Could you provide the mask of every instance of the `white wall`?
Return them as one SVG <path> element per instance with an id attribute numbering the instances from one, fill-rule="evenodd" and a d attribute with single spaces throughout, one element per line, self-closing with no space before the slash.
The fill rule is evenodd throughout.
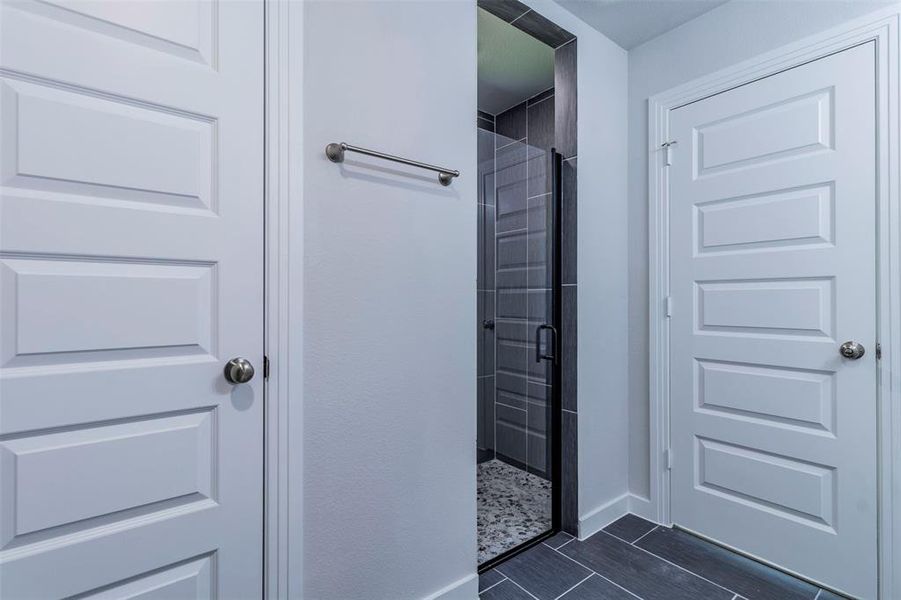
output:
<path id="1" fill-rule="evenodd" d="M 449 596 L 475 597 L 475 406 L 476 128 L 476 14 L 474 2 L 341 2 L 308 2 L 304 7 L 303 134 L 304 294 L 303 476 L 303 589 L 306 598 L 422 598 L 451 589 Z M 627 53 L 550 0 L 529 0 L 534 8 L 578 36 L 579 236 L 579 492 L 583 534 L 593 532 L 609 514 L 606 505 L 621 511 L 628 484 L 627 356 L 607 349 L 627 346 L 626 124 Z M 326 142 L 343 141 L 459 168 L 463 175 L 449 188 L 438 187 L 430 173 L 417 180 L 358 165 L 365 160 L 349 154 L 344 167 L 329 163 L 322 154 Z"/>
<path id="2" fill-rule="evenodd" d="M 424 598 L 449 589 L 445 597 L 476 597 L 475 437 L 476 433 L 476 127 L 476 10 L 474 2 L 340 2 L 307 2 L 304 15 L 303 180 L 304 233 L 303 540 L 304 598 L 376 599 Z M 344 166 L 327 162 L 323 152 L 326 143 L 342 141 L 455 168 L 463 174 L 448 188 L 438 185 L 435 174 L 348 154 Z"/>
<path id="3" fill-rule="evenodd" d="M 610 350 L 628 346 L 627 263 L 626 201 L 627 81 L 627 52 L 551 0 L 525 0 L 526 4 L 577 36 L 578 122 L 578 273 L 578 459 L 580 535 L 589 535 L 623 512 L 628 488 L 627 472 L 628 460 L 628 367 L 626 353 Z"/>
<path id="4" fill-rule="evenodd" d="M 892 3 L 857 0 L 853 2 L 762 0 L 734 0 L 630 51 L 629 56 L 628 126 L 629 130 L 628 234 L 629 370 L 629 489 L 636 496 L 647 497 L 649 491 L 648 352 L 648 193 L 647 100 L 650 96 L 840 24 Z"/>

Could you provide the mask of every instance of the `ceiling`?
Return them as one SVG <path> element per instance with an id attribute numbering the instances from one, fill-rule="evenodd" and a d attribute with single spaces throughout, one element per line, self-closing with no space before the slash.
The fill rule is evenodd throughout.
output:
<path id="1" fill-rule="evenodd" d="M 554 82 L 554 50 L 549 46 L 482 9 L 478 9 L 478 109 L 493 114 L 497 114 L 553 86 Z"/>
<path id="2" fill-rule="evenodd" d="M 555 0 L 559 4 L 625 49 L 629 50 L 709 11 L 726 2 L 728 0 Z"/>

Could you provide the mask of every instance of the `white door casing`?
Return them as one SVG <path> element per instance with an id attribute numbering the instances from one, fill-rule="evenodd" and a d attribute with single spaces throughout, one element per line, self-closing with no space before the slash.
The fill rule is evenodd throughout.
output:
<path id="1" fill-rule="evenodd" d="M 263 463 L 262 330 L 262 182 L 263 6 L 256 2 L 32 2 L 2 2 L 0 41 L 0 374 L 0 596 L 14 598 L 70 596 L 259 597 L 262 590 L 262 469 Z M 223 363 L 235 356 L 246 356 L 258 369 L 252 382 L 234 387 L 223 379 Z"/>
<path id="2" fill-rule="evenodd" d="M 863 597 L 876 597 L 876 480 L 876 282 L 875 75 L 874 44 L 868 43 L 673 110 L 670 114 L 670 138 L 679 141 L 670 169 L 670 286 L 674 309 L 670 327 L 670 370 L 673 522 L 834 588 Z M 869 352 L 856 362 L 839 357 L 838 346 L 847 339 L 862 342 Z"/>

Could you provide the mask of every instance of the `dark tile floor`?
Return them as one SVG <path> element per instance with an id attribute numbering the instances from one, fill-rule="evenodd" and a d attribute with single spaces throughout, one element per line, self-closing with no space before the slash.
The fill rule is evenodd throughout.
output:
<path id="1" fill-rule="evenodd" d="M 583 542 L 562 532 L 479 576 L 479 600 L 729 600 L 833 600 L 841 597 L 684 532 L 656 525 L 633 515 L 626 515 Z"/>

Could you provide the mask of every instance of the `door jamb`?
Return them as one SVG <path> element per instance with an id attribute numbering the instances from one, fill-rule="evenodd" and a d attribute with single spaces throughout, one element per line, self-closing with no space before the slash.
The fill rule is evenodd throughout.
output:
<path id="1" fill-rule="evenodd" d="M 901 173 L 899 133 L 899 68 L 899 26 L 901 10 L 898 6 L 876 12 L 653 96 L 648 100 L 649 186 L 649 304 L 650 500 L 657 522 L 671 525 L 670 498 L 670 477 L 665 454 L 670 445 L 669 321 L 666 315 L 666 299 L 669 294 L 669 184 L 663 143 L 669 143 L 669 114 L 671 110 L 868 41 L 876 42 L 877 113 L 877 334 L 883 357 L 877 365 L 878 437 L 878 549 L 879 599 L 901 598 L 901 507 L 893 507 L 893 500 L 901 503 L 901 385 L 892 385 L 892 376 L 901 377 L 901 264 L 901 200 L 899 196 Z"/>
<path id="2" fill-rule="evenodd" d="M 302 479 L 303 333 L 303 195 L 301 158 L 303 145 L 302 125 L 303 55 L 303 4 L 289 0 L 271 0 L 264 3 L 264 181 L 264 351 L 269 360 L 269 377 L 264 382 L 264 457 L 263 478 L 264 496 L 262 597 L 269 599 L 299 597 L 303 596 L 302 513 Z"/>

